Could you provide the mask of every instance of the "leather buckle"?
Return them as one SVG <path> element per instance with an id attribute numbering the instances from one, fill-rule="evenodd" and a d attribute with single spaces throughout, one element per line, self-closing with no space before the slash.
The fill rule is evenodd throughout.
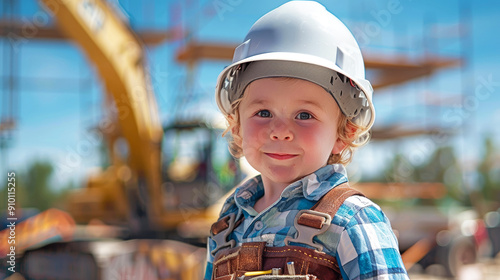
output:
<path id="1" fill-rule="evenodd" d="M 229 247 L 232 248 L 235 246 L 235 240 L 230 240 L 228 241 L 227 239 L 232 232 L 233 232 L 235 224 L 235 219 L 236 215 L 233 213 L 229 214 L 231 215 L 225 216 L 229 218 L 228 223 L 228 227 L 225 229 L 214 235 L 211 231 L 211 236 L 212 240 L 214 240 L 216 244 L 215 249 L 210 252 L 212 256 L 215 256 L 215 253 L 219 250 L 223 248 Z"/>
<path id="2" fill-rule="evenodd" d="M 294 220 L 294 225 L 297 231 L 295 238 L 288 236 L 284 239 L 285 245 L 290 245 L 289 242 L 292 242 L 305 244 L 314 248 L 320 252 L 323 250 L 323 246 L 319 244 L 314 243 L 313 240 L 314 237 L 323 233 L 328 230 L 332 219 L 330 215 L 328 214 L 307 209 L 308 210 L 302 210 L 298 212 Z M 309 214 L 321 217 L 325 219 L 320 229 L 304 225 L 298 224 L 298 218 L 303 214 Z"/>

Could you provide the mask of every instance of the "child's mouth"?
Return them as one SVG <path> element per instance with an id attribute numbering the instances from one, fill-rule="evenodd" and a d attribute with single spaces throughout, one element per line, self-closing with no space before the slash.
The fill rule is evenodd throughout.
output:
<path id="1" fill-rule="evenodd" d="M 266 155 L 274 159 L 280 160 L 284 160 L 293 158 L 297 156 L 298 155 L 292 154 L 284 154 L 270 153 L 266 153 Z"/>

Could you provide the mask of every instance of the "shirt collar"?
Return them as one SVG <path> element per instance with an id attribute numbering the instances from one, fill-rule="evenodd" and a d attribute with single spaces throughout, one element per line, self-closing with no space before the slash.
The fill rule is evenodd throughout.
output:
<path id="1" fill-rule="evenodd" d="M 307 199 L 313 201 L 318 201 L 322 197 L 328 192 L 336 186 L 348 181 L 347 177 L 347 173 L 345 167 L 341 164 L 335 164 L 333 165 L 327 165 L 319 169 L 315 172 L 305 177 L 300 180 L 302 186 L 303 196 Z"/>
<path id="2" fill-rule="evenodd" d="M 335 164 L 333 165 L 327 165 L 319 169 L 313 173 L 289 185 L 282 193 L 282 197 L 289 197 L 298 195 L 300 193 L 305 198 L 312 201 L 317 201 L 336 186 L 348 181 L 345 167 L 340 164 Z M 234 195 L 235 202 L 240 207 L 245 209 L 250 212 L 255 212 L 252 207 L 258 199 L 264 195 L 264 190 L 261 176 L 257 174 L 257 176 L 247 181 L 237 188 Z"/>

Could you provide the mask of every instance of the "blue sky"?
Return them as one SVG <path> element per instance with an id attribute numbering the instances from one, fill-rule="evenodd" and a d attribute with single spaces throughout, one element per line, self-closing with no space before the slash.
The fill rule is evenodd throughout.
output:
<path id="1" fill-rule="evenodd" d="M 429 53 L 455 57 L 465 54 L 467 63 L 465 69 L 451 68 L 440 71 L 433 76 L 401 85 L 383 89 L 375 93 L 377 115 L 376 126 L 400 124 L 410 127 L 437 127 L 454 129 L 458 132 L 443 144 L 453 145 L 463 162 L 472 163 L 480 160 L 482 149 L 482 136 L 492 134 L 500 148 L 500 131 L 494 124 L 500 122 L 500 73 L 497 69 L 500 61 L 498 52 L 500 21 L 500 2 L 491 0 L 478 2 L 462 0 L 427 1 L 395 0 L 371 1 L 364 0 L 340 1 L 320 1 L 344 22 L 359 40 L 363 52 L 388 55 L 401 54 L 415 59 Z M 89 131 L 102 117 L 104 91 L 100 79 L 81 51 L 71 43 L 34 40 L 28 35 L 15 45 L 18 106 L 16 106 L 17 127 L 11 134 L 8 150 L 2 150 L 0 165 L 2 179 L 7 170 L 23 170 L 27 163 L 35 159 L 49 159 L 56 167 L 54 185 L 58 186 L 70 180 L 80 183 L 99 161 L 97 157 L 97 140 Z M 134 29 L 155 28 L 164 30 L 178 26 L 191 30 L 191 38 L 201 41 L 239 43 L 253 24 L 261 15 L 287 1 L 244 0 L 150 1 L 109 0 L 119 5 Z M 190 101 L 180 107 L 179 98 L 185 96 L 186 67 L 175 62 L 175 54 L 186 41 L 179 40 L 147 49 L 147 57 L 162 121 L 167 124 L 177 117 L 213 116 L 217 113 L 213 93 L 216 77 L 228 61 L 215 62 L 209 61 L 200 62 L 194 72 L 195 78 Z M 441 144 L 426 137 L 417 137 L 397 142 L 373 142 L 359 152 L 350 168 L 357 174 L 378 172 L 394 152 L 405 152 L 412 163 L 417 164 Z M 44 25 L 52 21 L 46 12 L 33 0 L 18 1 L 17 14 L 23 21 Z M 10 41 L 2 39 L 0 43 L 0 73 L 3 78 L 9 75 L 6 58 Z M 470 31 L 464 41 L 456 33 L 460 18 L 460 5 L 466 6 L 469 15 L 464 24 Z M 425 106 L 424 101 L 437 97 L 451 98 L 447 106 Z M 4 78 L 0 84 L 3 97 L 8 89 Z M 460 105 L 456 100 L 460 94 L 464 94 L 465 104 Z M 171 113 L 178 107 L 178 115 Z"/>

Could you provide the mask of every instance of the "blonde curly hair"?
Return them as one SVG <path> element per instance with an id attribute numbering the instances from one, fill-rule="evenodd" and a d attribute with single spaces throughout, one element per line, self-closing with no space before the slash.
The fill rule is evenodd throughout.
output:
<path id="1" fill-rule="evenodd" d="M 337 134 L 340 140 L 345 144 L 345 148 L 338 154 L 331 154 L 328 160 L 327 164 L 342 164 L 346 166 L 352 161 L 353 154 L 356 149 L 366 144 L 370 140 L 370 135 L 366 128 L 355 123 L 350 120 L 342 113 L 340 113 L 338 121 Z M 239 158 L 243 156 L 242 145 L 242 140 L 238 133 L 240 124 L 239 117 L 239 107 L 243 97 L 242 97 L 231 103 L 232 113 L 230 114 L 225 114 L 225 118 L 227 122 L 227 127 L 222 134 L 223 137 L 230 133 L 228 140 L 229 150 L 232 155 L 236 158 Z"/>

